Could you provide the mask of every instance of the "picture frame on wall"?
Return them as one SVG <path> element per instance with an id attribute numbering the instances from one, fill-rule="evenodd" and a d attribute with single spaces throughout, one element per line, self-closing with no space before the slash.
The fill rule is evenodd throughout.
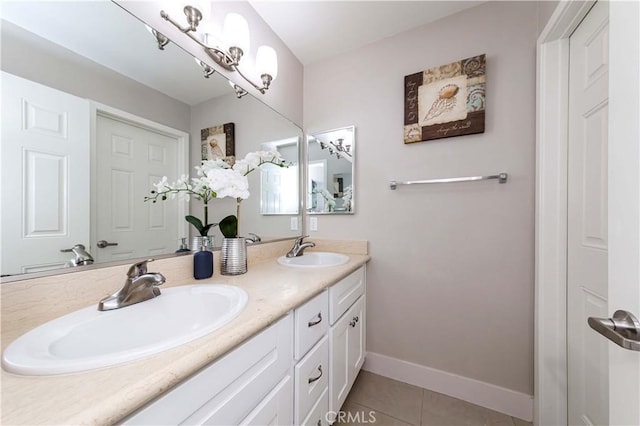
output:
<path id="1" fill-rule="evenodd" d="M 448 64 L 432 68 L 413 74 L 405 76 L 404 87 L 405 102 L 404 115 L 404 143 L 407 144 L 443 138 L 479 133 L 484 133 L 485 127 L 486 55 L 482 54 Z"/>
<path id="2" fill-rule="evenodd" d="M 235 163 L 235 127 L 233 122 L 220 125 L 214 126 L 201 130 L 201 156 L 202 160 L 214 160 L 219 158 L 225 161 L 231 165 Z"/>

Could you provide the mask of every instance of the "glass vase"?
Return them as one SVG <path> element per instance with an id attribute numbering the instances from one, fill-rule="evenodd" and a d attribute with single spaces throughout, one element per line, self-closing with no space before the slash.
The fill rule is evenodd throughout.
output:
<path id="1" fill-rule="evenodd" d="M 223 275 L 239 275 L 247 272 L 247 251 L 245 237 L 238 237 L 236 238 L 224 238 L 222 242 L 221 253 L 221 262 L 220 273 Z"/>

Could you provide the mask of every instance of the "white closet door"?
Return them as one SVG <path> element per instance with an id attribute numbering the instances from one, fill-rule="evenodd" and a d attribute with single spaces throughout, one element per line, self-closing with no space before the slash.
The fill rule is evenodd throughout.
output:
<path id="1" fill-rule="evenodd" d="M 109 243 L 118 244 L 95 249 L 95 259 L 101 262 L 172 253 L 178 248 L 180 238 L 188 235 L 179 235 L 182 230 L 179 225 L 184 219 L 178 217 L 179 203 L 184 202 L 177 199 L 155 202 L 144 202 L 144 198 L 150 195 L 154 183 L 167 176 L 170 183 L 178 177 L 178 139 L 149 129 L 122 121 L 98 115 L 97 119 L 96 160 L 96 194 L 97 241 L 103 240 Z"/>

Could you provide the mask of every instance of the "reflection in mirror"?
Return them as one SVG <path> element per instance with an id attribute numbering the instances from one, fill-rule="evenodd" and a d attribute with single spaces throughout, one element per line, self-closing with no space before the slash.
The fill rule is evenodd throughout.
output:
<path id="1" fill-rule="evenodd" d="M 298 167 L 298 138 L 291 138 L 282 140 L 270 142 L 266 142 L 262 144 L 262 150 L 267 151 L 278 151 L 289 167 L 283 168 L 267 165 L 261 169 L 260 194 L 260 211 L 262 215 L 297 214 L 299 210 Z"/>
<path id="2" fill-rule="evenodd" d="M 159 50 L 158 42 L 142 23 L 112 2 L 4 2 L 3 6 L 1 43 L 3 91 L 2 126 L 2 240 L 0 274 L 5 276 L 44 271 L 49 269 L 90 263 L 68 250 L 81 243 L 97 263 L 173 253 L 180 248 L 180 239 L 197 235 L 184 220 L 185 213 L 201 215 L 202 203 L 144 203 L 144 198 L 163 175 L 174 182 L 182 172 L 191 174 L 200 161 L 200 130 L 232 121 L 236 127 L 236 158 L 258 150 L 263 142 L 301 138 L 301 129 L 250 95 L 239 100 L 225 78 L 214 72 L 206 78 L 207 69 L 170 41 Z M 42 149 L 31 159 L 30 168 L 9 173 L 3 162 L 21 164 L 22 158 L 7 155 L 8 128 L 5 113 L 23 108 L 4 108 L 6 89 L 13 77 L 79 99 L 84 124 L 79 140 L 85 161 L 63 159 L 57 149 Z M 112 139 L 110 148 L 97 143 L 99 120 L 118 118 L 115 124 L 130 124 L 129 120 L 153 129 L 150 143 L 145 151 L 152 162 L 167 159 L 176 165 L 174 169 L 155 168 L 136 184 L 123 173 L 109 175 L 121 195 L 127 185 L 131 194 L 117 201 L 111 195 L 100 203 L 98 195 L 105 194 L 98 183 L 107 181 L 94 167 L 105 163 L 109 150 L 123 158 L 130 157 L 128 137 Z M 243 233 L 258 233 L 263 239 L 289 237 L 300 233 L 289 228 L 289 219 L 261 215 L 260 210 L 260 177 L 258 173 L 250 187 L 252 195 L 243 205 Z M 134 250 L 127 249 L 128 222 L 134 206 L 153 223 L 173 223 L 173 230 L 158 229 L 163 241 L 151 243 L 146 237 L 134 239 L 140 245 Z M 58 130 L 65 138 L 68 116 L 53 114 L 54 109 L 40 108 L 41 115 L 36 123 L 40 137 Z M 223 200 L 212 200 L 211 221 L 216 222 L 235 210 Z M 74 185 L 86 207 L 75 209 L 68 197 L 70 188 L 60 191 L 62 181 Z M 158 148 L 166 136 L 181 138 L 183 145 L 176 148 Z M 20 199 L 30 184 L 28 176 L 45 185 L 31 192 L 31 198 Z M 4 258 L 6 252 L 31 262 L 28 269 Z M 72 226 L 81 228 L 82 236 L 56 242 L 57 236 L 70 234 Z M 27 209 L 33 205 L 46 206 L 54 215 L 40 217 L 41 211 Z M 23 192 L 12 198 L 5 197 L 8 184 Z M 101 219 L 111 226 L 107 238 L 97 222 Z M 14 241 L 6 238 L 11 229 L 19 230 Z M 68 213 L 84 211 L 77 219 L 70 220 Z M 27 240 L 35 244 L 27 249 L 20 245 Z M 130 210 L 123 209 L 120 203 L 129 203 Z M 129 168 L 139 169 L 135 159 Z"/>
<path id="3" fill-rule="evenodd" d="M 308 213 L 342 214 L 354 214 L 354 179 L 355 139 L 355 127 L 352 126 L 313 134 L 308 137 L 307 151 L 308 155 L 308 171 L 306 191 L 307 195 L 307 209 Z"/>

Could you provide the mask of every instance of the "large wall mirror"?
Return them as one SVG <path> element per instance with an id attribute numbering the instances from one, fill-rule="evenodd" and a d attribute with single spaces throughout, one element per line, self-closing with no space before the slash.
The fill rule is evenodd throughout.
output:
<path id="1" fill-rule="evenodd" d="M 307 203 L 306 207 L 309 214 L 354 214 L 354 188 L 355 132 L 355 127 L 351 126 L 312 134 L 307 139 L 308 168 L 306 189 Z"/>
<path id="2" fill-rule="evenodd" d="M 241 158 L 249 152 L 269 148 L 277 149 L 291 166 L 285 171 L 286 179 L 255 173 L 249 176 L 251 197 L 243 201 L 240 234 L 255 233 L 264 241 L 300 235 L 291 223 L 299 223 L 299 146 L 302 139 L 302 129 L 249 94 L 239 99 L 225 78 L 216 73 L 206 76 L 206 67 L 170 41 L 160 49 L 156 39 L 146 25 L 112 2 L 5 2 L 1 25 L 1 59 L 3 98 L 2 135 L 2 238 L 0 275 L 27 279 L 30 272 L 69 271 L 78 254 L 60 251 L 82 244 L 97 264 L 173 253 L 179 249 L 181 237 L 189 241 L 198 233 L 183 219 L 186 214 L 202 217 L 204 204 L 196 199 L 143 202 L 155 183 L 165 175 L 170 182 L 185 174 L 195 177 L 194 167 L 202 161 L 201 131 L 234 122 L 235 157 Z M 235 202 L 229 199 L 212 199 L 208 205 L 209 223 L 235 213 Z M 28 139 L 9 149 L 10 143 L 26 131 Z M 220 246 L 222 236 L 216 227 L 209 232 Z M 289 186 L 278 188 L 273 182 L 285 180 Z M 55 148 L 41 144 L 52 139 Z M 5 99 L 5 92 L 14 97 L 13 101 Z M 5 117 L 5 112 L 12 112 L 14 117 Z M 137 234 L 143 228 L 151 233 Z M 44 95 L 42 102 L 32 100 Z"/>

